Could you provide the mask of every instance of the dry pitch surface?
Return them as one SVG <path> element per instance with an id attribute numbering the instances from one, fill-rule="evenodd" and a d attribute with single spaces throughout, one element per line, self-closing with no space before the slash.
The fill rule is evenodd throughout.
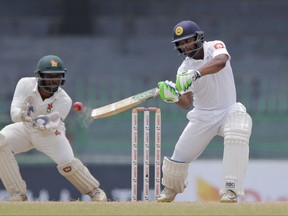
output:
<path id="1" fill-rule="evenodd" d="M 113 202 L 103 203 L 81 202 L 37 202 L 15 203 L 2 202 L 0 205 L 0 215 L 44 215 L 65 215 L 74 216 L 79 215 L 83 216 L 94 215 L 144 215 L 146 216 L 151 215 L 178 215 L 176 216 L 185 215 L 262 215 L 288 215 L 288 202 L 254 203 L 223 204 L 216 202 L 181 202 L 167 203 L 145 202 L 138 202 L 134 203 L 130 202 Z"/>

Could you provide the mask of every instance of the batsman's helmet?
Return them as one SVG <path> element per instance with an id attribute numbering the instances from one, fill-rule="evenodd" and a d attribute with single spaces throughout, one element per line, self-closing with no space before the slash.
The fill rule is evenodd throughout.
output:
<path id="1" fill-rule="evenodd" d="M 195 22 L 188 20 L 184 20 L 186 21 L 182 21 L 175 26 L 173 30 L 173 33 L 172 42 L 170 42 L 175 44 L 175 49 L 177 49 L 182 55 L 182 53 L 191 57 L 195 56 L 202 47 L 204 42 L 204 33 L 200 28 Z M 193 42 L 195 45 L 195 49 L 191 50 L 183 51 L 183 49 L 179 46 L 179 42 L 186 39 L 192 38 L 195 37 L 195 41 Z"/>
<path id="2" fill-rule="evenodd" d="M 50 93 L 53 93 L 57 91 L 59 87 L 60 86 L 64 85 L 65 81 L 65 76 L 66 70 L 64 66 L 63 62 L 58 56 L 52 55 L 48 55 L 43 57 L 38 61 L 37 68 L 35 72 L 35 76 L 37 77 L 38 81 L 38 86 Z M 56 77 L 56 78 L 52 76 L 50 77 L 44 74 L 60 74 L 60 76 Z"/>

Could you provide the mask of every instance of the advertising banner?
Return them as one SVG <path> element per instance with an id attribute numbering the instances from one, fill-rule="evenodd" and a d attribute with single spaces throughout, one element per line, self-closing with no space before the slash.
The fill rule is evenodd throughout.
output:
<path id="1" fill-rule="evenodd" d="M 274 201 L 288 201 L 288 191 L 287 187 L 288 177 L 288 173 L 286 172 L 288 165 L 288 161 L 262 160 L 264 161 L 250 161 L 246 174 L 244 182 L 245 190 L 245 195 L 244 201 L 259 201 L 263 202 Z M 197 161 L 191 164 L 189 170 L 188 185 L 184 192 L 184 193 L 177 195 L 176 201 L 184 201 L 219 200 L 219 188 L 221 184 L 222 166 L 222 161 L 208 161 L 205 160 L 201 161 Z"/>
<path id="2" fill-rule="evenodd" d="M 250 161 L 245 178 L 245 196 L 244 201 L 253 202 L 288 201 L 288 172 L 287 174 L 288 161 L 262 160 L 264 161 Z M 86 195 L 81 195 L 57 170 L 56 166 L 52 165 L 20 165 L 21 173 L 27 184 L 28 194 L 28 200 L 33 201 L 73 201 L 77 200 L 90 201 L 90 197 Z M 219 200 L 219 188 L 221 183 L 222 165 L 222 161 L 218 160 L 199 160 L 192 163 L 189 168 L 188 185 L 183 193 L 178 194 L 175 201 L 206 201 Z M 88 164 L 87 166 L 92 174 L 100 181 L 101 187 L 107 194 L 108 198 L 112 201 L 130 201 L 131 197 L 131 169 L 130 165 L 100 165 Z M 143 176 L 143 166 L 139 166 L 138 175 L 138 200 L 142 200 Z M 155 200 L 154 193 L 154 167 L 150 166 L 150 200 Z M 0 182 L 0 202 L 8 199 L 8 194 Z"/>

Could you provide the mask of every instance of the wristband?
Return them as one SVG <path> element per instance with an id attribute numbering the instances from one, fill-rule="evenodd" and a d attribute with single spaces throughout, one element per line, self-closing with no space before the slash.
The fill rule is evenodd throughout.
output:
<path id="1" fill-rule="evenodd" d="M 194 73 L 193 78 L 192 76 L 193 81 L 196 81 L 199 77 L 200 79 L 201 75 L 200 71 L 196 70 Z"/>

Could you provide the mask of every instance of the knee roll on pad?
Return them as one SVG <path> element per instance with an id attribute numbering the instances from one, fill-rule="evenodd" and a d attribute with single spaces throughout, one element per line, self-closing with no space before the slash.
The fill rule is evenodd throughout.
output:
<path id="1" fill-rule="evenodd" d="M 162 183 L 165 186 L 169 188 L 174 190 L 177 193 L 182 193 L 184 190 L 186 186 L 186 179 L 188 175 L 188 172 L 189 164 L 187 163 L 176 162 L 166 157 L 164 157 L 162 169 L 163 174 Z"/>
<path id="2" fill-rule="evenodd" d="M 64 164 L 57 166 L 58 170 L 60 173 L 62 175 L 69 181 L 83 194 L 87 194 L 93 190 L 94 188 L 98 188 L 100 184 L 99 183 L 91 174 L 87 168 L 79 159 L 75 158 L 72 160 Z"/>
<path id="3" fill-rule="evenodd" d="M 236 112 L 231 113 L 226 120 L 224 126 L 224 136 L 225 140 L 227 139 L 243 141 L 249 143 L 249 139 L 251 134 L 252 126 L 252 120 L 249 114 L 245 112 L 240 111 L 236 111 Z"/>

